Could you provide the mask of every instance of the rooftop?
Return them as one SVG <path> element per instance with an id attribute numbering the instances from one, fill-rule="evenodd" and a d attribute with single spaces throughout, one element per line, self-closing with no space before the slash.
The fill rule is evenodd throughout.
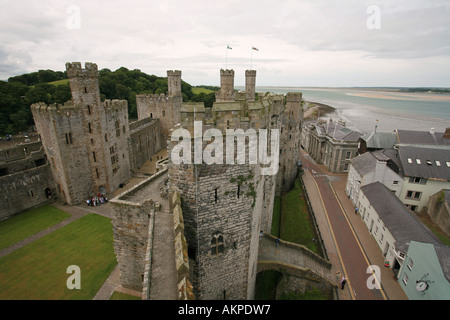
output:
<path id="1" fill-rule="evenodd" d="M 428 179 L 450 181 L 450 149 L 431 148 L 410 146 L 398 146 L 398 153 L 404 172 L 405 176 L 414 177 L 419 177 Z"/>
<path id="2" fill-rule="evenodd" d="M 385 186 L 379 182 L 375 182 L 361 187 L 361 190 L 367 198 L 395 239 L 397 248 L 406 253 L 411 240 L 427 243 L 436 244 L 442 244 L 440 240 L 432 234 L 432 233 L 394 194 Z"/>

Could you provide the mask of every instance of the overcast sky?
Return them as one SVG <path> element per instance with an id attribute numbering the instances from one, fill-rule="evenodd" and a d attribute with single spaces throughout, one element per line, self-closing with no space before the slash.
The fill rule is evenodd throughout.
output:
<path id="1" fill-rule="evenodd" d="M 450 87 L 450 0 L 391 0 L 387 1 L 339 0 L 132 0 L 122 1 L 0 0 L 0 79 L 5 80 L 9 77 L 42 69 L 65 70 L 65 62 L 96 62 L 99 68 L 115 70 L 122 66 L 165 77 L 167 70 L 182 70 L 182 79 L 194 85 L 204 84 L 220 85 L 219 69 L 235 69 L 235 85 L 244 85 L 244 72 L 251 67 L 257 71 L 257 86 L 431 86 Z M 252 45 L 260 51 L 251 50 Z M 227 51 L 227 44 L 233 49 Z"/>

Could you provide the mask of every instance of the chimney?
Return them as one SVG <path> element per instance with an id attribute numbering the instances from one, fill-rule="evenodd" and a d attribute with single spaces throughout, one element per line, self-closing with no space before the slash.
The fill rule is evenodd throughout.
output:
<path id="1" fill-rule="evenodd" d="M 443 138 L 445 138 L 450 139 L 450 128 L 446 128 Z"/>

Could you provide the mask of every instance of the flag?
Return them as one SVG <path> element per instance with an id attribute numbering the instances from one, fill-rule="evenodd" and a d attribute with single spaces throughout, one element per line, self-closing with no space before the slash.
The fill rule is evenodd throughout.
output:
<path id="1" fill-rule="evenodd" d="M 252 51 L 253 50 L 259 51 L 256 47 L 252 47 Z"/>
<path id="2" fill-rule="evenodd" d="M 227 49 L 233 50 L 232 49 L 229 45 L 228 46 L 227 44 Z"/>

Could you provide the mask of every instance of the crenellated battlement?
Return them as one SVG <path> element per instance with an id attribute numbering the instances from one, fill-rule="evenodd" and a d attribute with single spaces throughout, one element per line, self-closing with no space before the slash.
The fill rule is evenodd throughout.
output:
<path id="1" fill-rule="evenodd" d="M 167 73 L 168 76 L 174 76 L 181 77 L 182 73 L 180 70 L 168 70 Z"/>
<path id="2" fill-rule="evenodd" d="M 88 62 L 85 63 L 85 68 L 82 68 L 82 66 L 80 62 L 68 62 L 67 61 L 66 66 L 67 75 L 69 79 L 75 77 L 98 77 L 98 69 L 97 64 Z"/>
<path id="3" fill-rule="evenodd" d="M 35 112 L 48 115 L 53 114 L 60 116 L 62 115 L 65 116 L 70 116 L 74 113 L 78 113 L 79 109 L 73 105 L 71 101 L 69 101 L 64 104 L 54 104 L 46 105 L 48 104 L 42 102 L 36 103 L 31 105 L 32 112 Z"/>

